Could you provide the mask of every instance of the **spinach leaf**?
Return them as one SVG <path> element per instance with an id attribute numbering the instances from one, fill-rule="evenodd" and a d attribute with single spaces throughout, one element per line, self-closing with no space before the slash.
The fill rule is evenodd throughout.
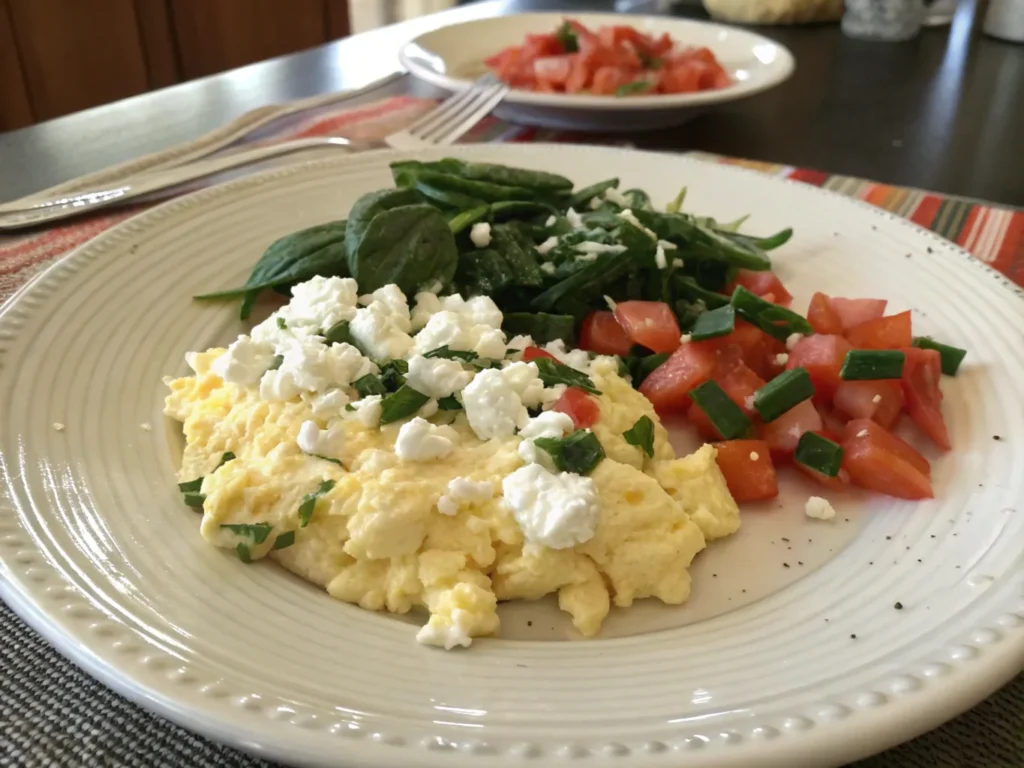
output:
<path id="1" fill-rule="evenodd" d="M 317 499 L 329 492 L 335 485 L 335 480 L 326 480 L 321 482 L 316 491 L 306 494 L 303 498 L 298 509 L 298 516 L 299 526 L 302 528 L 306 527 L 310 521 L 316 506 Z"/>
<path id="2" fill-rule="evenodd" d="M 388 391 L 380 377 L 373 374 L 367 374 L 353 381 L 353 386 L 362 399 L 372 395 L 385 395 Z"/>
<path id="3" fill-rule="evenodd" d="M 673 278 L 674 288 L 681 294 L 693 302 L 700 301 L 709 309 L 714 309 L 729 304 L 729 297 L 711 290 L 706 289 L 699 285 L 694 278 L 683 275 L 678 275 Z"/>
<path id="4" fill-rule="evenodd" d="M 653 210 L 653 204 L 648 194 L 643 189 L 633 188 L 622 193 L 630 202 L 630 208 L 635 211 L 638 210 Z"/>
<path id="5" fill-rule="evenodd" d="M 348 254 L 351 273 L 358 283 L 361 291 L 370 293 L 393 282 L 407 295 L 412 295 L 424 284 L 437 280 L 447 287 L 451 282 L 458 264 L 458 254 L 454 238 L 443 215 L 431 205 L 417 204 L 392 208 L 378 213 L 367 228 L 357 250 Z"/>
<path id="6" fill-rule="evenodd" d="M 438 399 L 438 406 L 440 410 L 451 411 L 462 410 L 463 406 L 454 394 Z"/>
<path id="7" fill-rule="evenodd" d="M 477 359 L 478 353 L 471 351 L 463 351 L 451 350 L 447 345 L 443 345 L 424 354 L 423 357 L 428 358 L 443 358 L 470 362 Z"/>
<path id="8" fill-rule="evenodd" d="M 234 533 L 240 536 L 249 538 L 256 544 L 262 544 L 266 539 L 273 527 L 270 523 L 258 523 L 256 524 L 220 524 L 220 528 L 229 530 Z"/>
<path id="9" fill-rule="evenodd" d="M 418 179 L 415 183 L 415 189 L 424 196 L 446 208 L 450 208 L 463 212 L 486 206 L 486 202 L 482 199 L 470 196 L 458 191 L 441 188 L 422 180 Z"/>
<path id="10" fill-rule="evenodd" d="M 493 221 L 502 221 L 513 218 L 519 218 L 537 215 L 557 215 L 557 210 L 552 206 L 543 202 L 532 200 L 507 200 L 492 203 L 489 208 L 489 218 Z"/>
<path id="11" fill-rule="evenodd" d="M 653 86 L 651 82 L 644 80 L 639 80 L 624 84 L 618 87 L 615 92 L 615 97 L 623 97 L 633 95 L 637 95 L 645 93 L 651 90 Z"/>
<path id="12" fill-rule="evenodd" d="M 430 400 L 430 397 L 410 387 L 404 383 L 397 391 L 385 397 L 381 403 L 381 411 L 380 424 L 384 425 L 413 415 Z"/>
<path id="13" fill-rule="evenodd" d="M 513 200 L 529 201 L 536 196 L 536 191 L 529 188 L 505 185 L 488 181 L 465 178 L 460 175 L 448 173 L 440 173 L 428 170 L 421 170 L 417 175 L 417 187 L 423 183 L 437 189 L 458 193 L 491 203 Z"/>
<path id="14" fill-rule="evenodd" d="M 287 531 L 280 534 L 275 538 L 272 548 L 274 550 L 279 550 L 287 548 L 293 545 L 295 540 L 295 530 Z"/>
<path id="15" fill-rule="evenodd" d="M 391 163 L 392 173 L 397 186 L 412 186 L 417 176 L 426 171 L 457 175 L 465 179 L 485 182 L 512 187 L 521 187 L 542 192 L 558 192 L 571 190 L 573 184 L 569 179 L 552 173 L 512 167 L 496 164 L 464 161 L 452 158 L 446 158 L 435 162 L 403 161 Z"/>
<path id="16" fill-rule="evenodd" d="M 353 205 L 350 211 L 345 238 L 346 248 L 349 253 L 356 252 L 373 218 L 382 212 L 396 207 L 410 205 L 422 202 L 422 196 L 413 189 L 384 189 L 363 195 Z"/>
<path id="17" fill-rule="evenodd" d="M 491 225 L 491 248 L 501 256 L 511 270 L 513 283 L 518 286 L 537 287 L 543 284 L 543 276 L 536 258 L 536 250 L 531 240 L 510 223 Z"/>
<path id="18" fill-rule="evenodd" d="M 397 187 L 413 187 L 420 172 L 427 170 L 432 170 L 444 173 L 459 173 L 462 165 L 461 161 L 451 158 L 447 158 L 439 161 L 427 162 L 411 160 L 405 161 L 397 161 L 390 164 L 393 178 Z"/>
<path id="19" fill-rule="evenodd" d="M 244 543 L 240 542 L 236 546 L 236 553 L 240 561 L 246 564 L 250 564 L 252 561 L 250 550 L 248 546 Z"/>
<path id="20" fill-rule="evenodd" d="M 486 205 L 462 211 L 454 216 L 449 221 L 449 228 L 453 234 L 458 234 L 463 231 L 470 228 L 476 222 L 481 221 L 488 216 L 489 209 Z"/>
<path id="21" fill-rule="evenodd" d="M 504 258 L 493 248 L 468 250 L 460 255 L 455 280 L 458 291 L 466 298 L 481 295 L 493 297 L 503 292 L 513 281 L 513 272 Z"/>
<path id="22" fill-rule="evenodd" d="M 546 387 L 550 387 L 560 384 L 564 384 L 581 389 L 591 394 L 600 395 L 593 382 L 586 374 L 555 360 L 541 357 L 533 361 L 538 366 L 538 374 Z"/>
<path id="23" fill-rule="evenodd" d="M 575 209 L 584 208 L 589 204 L 590 200 L 596 197 L 601 198 L 607 189 L 618 188 L 620 182 L 618 178 L 612 178 L 583 188 L 578 191 L 573 193 L 569 201 L 569 206 Z"/>
<path id="24" fill-rule="evenodd" d="M 570 472 L 585 476 L 590 474 L 605 457 L 605 453 L 597 437 L 590 430 L 578 429 L 563 438 L 534 438 L 535 445 L 548 453 L 559 471 Z"/>
<path id="25" fill-rule="evenodd" d="M 564 53 L 575 53 L 579 51 L 578 38 L 570 23 L 566 21 L 556 30 L 555 35 L 562 47 Z"/>
<path id="26" fill-rule="evenodd" d="M 543 344 L 560 339 L 570 346 L 575 343 L 575 318 L 570 315 L 560 315 L 544 313 L 506 313 L 503 318 L 502 329 L 510 337 L 518 335 L 528 335 L 538 344 Z"/>
<path id="27" fill-rule="evenodd" d="M 351 333 L 349 321 L 343 320 L 332 326 L 324 333 L 325 343 L 329 345 L 344 343 L 358 347 L 357 343 Z"/>
<path id="28" fill-rule="evenodd" d="M 641 448 L 648 456 L 653 458 L 654 454 L 654 423 L 648 416 L 644 415 L 631 428 L 622 434 L 627 443 Z"/>
<path id="29" fill-rule="evenodd" d="M 386 391 L 393 392 L 402 387 L 405 383 L 405 377 L 408 372 L 408 364 L 405 360 L 399 359 L 395 359 L 383 363 L 380 367 L 380 378 Z"/>

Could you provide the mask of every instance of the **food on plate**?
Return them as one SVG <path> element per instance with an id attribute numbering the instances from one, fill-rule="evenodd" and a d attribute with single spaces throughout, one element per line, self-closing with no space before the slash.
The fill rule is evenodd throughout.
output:
<path id="1" fill-rule="evenodd" d="M 485 64 L 502 80 L 515 88 L 540 92 L 616 96 L 687 93 L 728 87 L 733 80 L 709 48 L 682 47 L 667 34 L 652 36 L 627 25 L 603 27 L 594 32 L 575 20 L 566 20 L 553 32 L 546 34 L 528 34 L 522 45 L 511 46 L 486 59 Z"/>
<path id="2" fill-rule="evenodd" d="M 290 302 L 228 346 L 187 355 L 194 375 L 170 381 L 165 413 L 184 424 L 186 446 L 179 475 L 186 504 L 203 509 L 202 535 L 247 561 L 267 555 L 345 601 L 401 613 L 422 605 L 432 614 L 420 640 L 450 647 L 497 630 L 496 601 L 554 594 L 584 636 L 595 634 L 609 609 L 648 595 L 679 604 L 689 595 L 688 565 L 707 542 L 738 530 L 738 505 L 773 499 L 783 472 L 800 472 L 823 488 L 807 505 L 807 516 L 830 520 L 828 496 L 854 486 L 913 501 L 934 496 L 928 458 L 893 432 L 903 415 L 941 451 L 951 447 L 942 409 L 941 375 L 956 375 L 966 351 L 914 333 L 910 312 L 886 314 L 886 301 L 814 294 L 806 316 L 798 314 L 767 253 L 790 239 L 789 229 L 763 238 L 738 232 L 743 219 L 728 224 L 682 211 L 685 189 L 661 211 L 641 188 L 620 191 L 618 178 L 575 189 L 571 181 L 552 173 L 450 159 L 392 163 L 396 187 L 363 195 L 344 219 L 287 235 L 269 246 L 242 287 L 196 297 L 200 300 L 240 300 L 243 320 L 271 292 L 291 294 Z M 708 444 L 688 457 L 675 458 L 658 414 L 683 413 Z"/>
<path id="3" fill-rule="evenodd" d="M 560 340 L 539 346 L 528 336 L 505 338 L 502 313 L 490 298 L 418 292 L 412 305 L 393 282 L 361 297 L 354 279 L 317 276 L 293 287 L 291 302 L 228 346 L 187 355 L 193 374 L 170 381 L 164 411 L 183 424 L 186 443 L 179 476 L 186 503 L 202 510 L 201 534 L 212 544 L 234 550 L 244 563 L 267 556 L 341 600 L 370 609 L 401 613 L 423 606 L 431 615 L 418 640 L 449 648 L 498 631 L 497 601 L 535 598 L 554 592 L 582 635 L 595 635 L 612 604 L 623 607 L 644 596 L 679 605 L 690 596 L 689 562 L 710 541 L 738 530 L 739 514 L 710 446 L 678 459 L 652 406 L 621 374 L 618 359 L 567 350 Z"/>

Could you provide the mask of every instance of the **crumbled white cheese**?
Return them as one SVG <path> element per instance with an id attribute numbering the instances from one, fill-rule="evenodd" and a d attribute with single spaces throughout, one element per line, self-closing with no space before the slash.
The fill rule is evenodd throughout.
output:
<path id="1" fill-rule="evenodd" d="M 542 262 L 539 266 L 540 270 L 546 274 L 553 275 L 557 269 L 555 264 L 551 262 Z"/>
<path id="2" fill-rule="evenodd" d="M 603 299 L 610 312 L 611 311 L 614 312 L 617 304 L 611 297 L 607 295 L 603 295 Z"/>
<path id="3" fill-rule="evenodd" d="M 631 209 L 627 208 L 618 213 L 619 217 L 629 222 L 649 236 L 652 240 L 658 240 L 657 235 L 653 231 L 642 224 L 632 211 Z"/>
<path id="4" fill-rule="evenodd" d="M 415 390 L 432 398 L 443 398 L 461 390 L 473 379 L 473 374 L 463 368 L 462 363 L 457 360 L 442 358 L 431 358 L 415 355 L 409 359 L 406 383 Z"/>
<path id="5" fill-rule="evenodd" d="M 507 342 L 507 353 L 512 356 L 512 359 L 521 359 L 522 352 L 527 348 L 535 346 L 533 338 L 528 335 L 516 335 Z"/>
<path id="6" fill-rule="evenodd" d="M 316 276 L 293 287 L 291 301 L 254 328 L 250 335 L 256 343 L 271 344 L 278 355 L 293 342 L 323 333 L 340 321 L 353 319 L 357 308 L 357 285 L 355 280 L 348 278 Z"/>
<path id="7" fill-rule="evenodd" d="M 144 422 L 139 425 L 142 430 L 147 432 L 152 431 L 152 427 L 150 423 L 146 422 Z"/>
<path id="8" fill-rule="evenodd" d="M 479 372 L 463 391 L 462 397 L 465 412 L 470 425 L 476 435 L 483 440 L 512 436 L 516 429 L 525 426 L 529 419 L 528 413 L 511 382 L 504 375 L 502 370 L 489 369 Z"/>
<path id="9" fill-rule="evenodd" d="M 447 457 L 458 442 L 458 434 L 451 427 L 434 425 L 423 418 L 415 417 L 401 426 L 395 444 L 395 453 L 400 459 L 408 461 L 427 461 Z"/>
<path id="10" fill-rule="evenodd" d="M 423 328 L 427 323 L 430 317 L 443 309 L 441 302 L 437 295 L 431 292 L 420 292 L 415 295 L 415 306 L 411 314 L 411 325 L 413 330 L 417 331 Z"/>
<path id="11" fill-rule="evenodd" d="M 298 446 L 304 453 L 336 458 L 342 453 L 344 445 L 344 431 L 340 425 L 334 425 L 325 430 L 320 428 L 315 421 L 307 420 L 301 424 L 297 439 Z"/>
<path id="12" fill-rule="evenodd" d="M 186 363 L 189 367 L 194 373 L 198 373 L 196 366 L 199 353 L 195 351 L 190 351 L 185 353 L 184 358 Z"/>
<path id="13" fill-rule="evenodd" d="M 457 514 L 461 506 L 478 502 L 485 502 L 494 497 L 494 487 L 490 481 L 474 481 L 465 477 L 457 477 L 449 482 L 445 494 L 440 497 L 437 504 L 438 511 L 443 514 L 453 516 Z"/>
<path id="14" fill-rule="evenodd" d="M 550 353 L 560 362 L 572 368 L 585 373 L 589 373 L 591 365 L 591 360 L 587 351 L 579 349 L 567 350 L 564 340 L 557 339 L 543 346 L 544 351 Z"/>
<path id="15" fill-rule="evenodd" d="M 691 342 L 692 338 L 691 334 L 687 333 L 681 334 L 680 340 L 681 344 L 686 344 Z"/>
<path id="16" fill-rule="evenodd" d="M 65 424 L 61 422 L 55 422 L 51 425 L 55 431 L 61 432 L 65 430 Z"/>
<path id="17" fill-rule="evenodd" d="M 547 452 L 537 448 L 535 442 L 535 438 L 561 438 L 574 429 L 574 423 L 570 415 L 557 411 L 547 411 L 533 418 L 521 429 L 519 434 L 523 439 L 518 448 L 518 453 L 526 464 L 537 463 L 544 466 L 551 471 L 555 470 L 553 461 Z"/>
<path id="18" fill-rule="evenodd" d="M 659 243 L 656 248 L 655 257 L 655 263 L 658 269 L 665 270 L 668 266 L 668 264 L 664 249 Z"/>
<path id="19" fill-rule="evenodd" d="M 603 192 L 603 194 L 605 199 L 623 208 L 628 209 L 631 204 L 629 199 L 615 188 L 610 187 Z"/>
<path id="20" fill-rule="evenodd" d="M 678 249 L 678 246 L 670 241 L 662 240 L 658 240 L 657 244 L 662 247 L 665 251 L 676 250 Z"/>
<path id="21" fill-rule="evenodd" d="M 229 345 L 226 351 L 210 364 L 210 371 L 226 382 L 242 385 L 256 384 L 272 364 L 274 357 L 274 348 L 270 344 L 254 342 L 249 336 L 242 335 Z"/>
<path id="22" fill-rule="evenodd" d="M 431 398 L 417 411 L 416 416 L 426 419 L 428 419 L 433 416 L 438 412 L 439 408 L 438 399 Z"/>
<path id="23" fill-rule="evenodd" d="M 614 254 L 620 254 L 627 250 L 626 246 L 619 244 L 606 244 L 588 241 L 584 241 L 573 246 L 573 249 L 584 254 L 603 254 L 607 253 Z"/>
<path id="24" fill-rule="evenodd" d="M 503 317 L 501 312 L 489 297 L 480 296 L 465 300 L 458 294 L 441 299 L 442 309 L 431 315 L 426 324 L 415 337 L 413 348 L 417 354 L 424 354 L 445 345 L 455 351 L 474 351 L 481 357 L 491 359 L 502 359 L 506 353 L 505 336 L 500 329 Z"/>
<path id="25" fill-rule="evenodd" d="M 785 353 L 778 353 L 775 358 L 776 363 L 781 366 L 784 366 L 788 363 L 789 355 Z"/>
<path id="26" fill-rule="evenodd" d="M 396 284 L 387 284 L 370 294 L 359 297 L 359 302 L 365 306 L 370 306 L 375 303 L 382 303 L 392 314 L 392 319 L 396 326 L 406 333 L 410 332 L 411 326 L 410 312 L 406 296 Z"/>
<path id="27" fill-rule="evenodd" d="M 327 346 L 315 337 L 296 341 L 283 352 L 281 365 L 276 370 L 267 370 L 260 380 L 260 397 L 265 400 L 287 400 L 306 392 L 323 392 L 332 387 L 344 387 L 364 375 L 379 372 L 377 366 L 362 355 L 358 349 L 346 343 Z"/>
<path id="28" fill-rule="evenodd" d="M 576 230 L 583 229 L 584 225 L 582 218 L 571 206 L 566 213 L 566 218 L 571 227 Z"/>
<path id="29" fill-rule="evenodd" d="M 542 255 L 546 255 L 548 253 L 558 245 L 559 239 L 557 236 L 551 236 L 540 244 L 536 246 L 536 250 Z"/>
<path id="30" fill-rule="evenodd" d="M 870 432 L 866 429 L 863 429 L 856 433 L 856 437 L 858 437 L 858 438 L 867 436 Z"/>
<path id="31" fill-rule="evenodd" d="M 588 206 L 591 210 L 596 210 L 601 207 L 603 203 L 601 199 L 596 196 L 589 201 Z"/>
<path id="32" fill-rule="evenodd" d="M 450 650 L 457 646 L 468 647 L 472 646 L 472 636 L 467 632 L 470 621 L 469 614 L 464 609 L 452 609 L 450 622 L 443 622 L 433 618 L 418 631 L 416 638 L 420 644 L 438 646 Z"/>
<path id="33" fill-rule="evenodd" d="M 474 324 L 485 325 L 495 328 L 500 328 L 503 321 L 503 314 L 491 297 L 483 296 L 478 296 L 465 300 L 459 293 L 444 297 L 441 301 L 444 310 L 456 312 Z"/>
<path id="34" fill-rule="evenodd" d="M 571 473 L 552 473 L 539 464 L 527 464 L 503 479 L 502 483 L 504 499 L 528 542 L 556 549 L 565 549 L 587 541 L 594 535 L 600 516 L 600 505 L 598 491 L 592 479 Z"/>
<path id="35" fill-rule="evenodd" d="M 760 457 L 758 453 L 754 451 L 751 451 L 749 455 L 750 460 L 753 461 L 758 461 Z"/>
<path id="36" fill-rule="evenodd" d="M 835 511 L 829 502 L 821 497 L 811 496 L 807 501 L 805 505 L 805 513 L 807 517 L 823 520 L 829 520 L 833 519 L 835 515 Z"/>
<path id="37" fill-rule="evenodd" d="M 803 334 L 799 333 L 793 333 L 788 336 L 785 343 L 786 347 L 789 352 L 792 352 L 798 343 L 804 338 Z"/>
<path id="38" fill-rule="evenodd" d="M 683 267 L 684 263 L 683 259 L 679 258 L 673 258 L 672 263 L 673 267 L 678 269 Z"/>
<path id="39" fill-rule="evenodd" d="M 349 329 L 352 336 L 371 357 L 378 360 L 397 359 L 404 358 L 413 344 L 412 338 L 409 334 L 411 323 L 407 304 L 403 313 L 400 306 L 396 308 L 392 300 L 377 299 L 375 295 L 384 289 L 374 293 L 374 299 L 368 306 L 358 309 L 350 322 Z"/>
<path id="40" fill-rule="evenodd" d="M 354 402 L 350 404 L 352 409 L 350 411 L 347 407 L 343 412 L 344 417 L 358 422 L 368 428 L 373 429 L 379 426 L 382 410 L 382 395 L 370 395 Z"/>
<path id="41" fill-rule="evenodd" d="M 312 409 L 313 415 L 319 418 L 331 418 L 339 415 L 344 407 L 349 403 L 350 399 L 346 392 L 339 388 L 332 388 L 321 394 L 315 396 L 312 400 Z"/>
<path id="42" fill-rule="evenodd" d="M 472 225 L 470 233 L 470 241 L 478 248 L 485 248 L 489 246 L 491 242 L 491 225 L 486 222 L 477 222 Z"/>
<path id="43" fill-rule="evenodd" d="M 881 394 L 876 394 L 872 399 L 872 404 L 877 404 L 881 402 L 882 398 Z"/>
<path id="44" fill-rule="evenodd" d="M 546 221 L 544 226 L 549 228 L 555 225 L 557 221 L 557 217 L 554 215 L 550 215 Z"/>
<path id="45" fill-rule="evenodd" d="M 588 263 L 596 261 L 598 254 L 594 253 L 588 253 L 586 254 L 582 254 L 574 257 L 574 262 L 584 263 Z"/>

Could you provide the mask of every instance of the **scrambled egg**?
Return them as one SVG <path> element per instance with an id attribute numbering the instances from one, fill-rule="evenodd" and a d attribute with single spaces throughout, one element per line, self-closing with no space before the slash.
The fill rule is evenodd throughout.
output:
<path id="1" fill-rule="evenodd" d="M 202 536 L 213 545 L 233 549 L 239 545 L 239 534 L 224 525 L 271 524 L 273 533 L 248 545 L 251 558 L 270 557 L 292 572 L 324 588 L 333 597 L 368 609 L 404 613 L 421 606 L 431 615 L 420 639 L 450 647 L 499 631 L 498 600 L 535 599 L 554 592 L 580 634 L 595 636 L 612 604 L 625 608 L 638 598 L 655 597 L 669 604 L 683 603 L 690 594 L 689 564 L 708 541 L 738 530 L 739 512 L 714 461 L 714 448 L 708 444 L 690 456 L 677 459 L 650 403 L 619 376 L 612 361 L 598 361 L 591 372 L 599 390 L 600 419 L 592 428 L 607 454 L 591 476 L 600 493 L 601 516 L 594 536 L 584 543 L 558 550 L 525 543 L 522 532 L 501 498 L 502 480 L 524 464 L 517 450 L 521 437 L 481 441 L 470 428 L 463 413 L 442 412 L 432 419 L 448 421 L 461 438 L 448 457 L 429 461 L 400 461 L 393 451 L 400 424 L 372 428 L 346 420 L 341 464 L 301 452 L 296 443 L 301 423 L 316 419 L 306 399 L 264 402 L 257 389 L 224 382 L 209 367 L 225 350 L 214 348 L 191 359 L 197 375 L 170 381 L 165 413 L 183 424 L 186 443 L 179 476 L 183 482 L 204 476 Z M 440 514 L 436 505 L 450 481 L 459 476 L 493 485 L 494 497 L 461 504 L 456 515 Z M 653 459 L 621 436 L 645 414 L 656 423 Z M 307 527 L 299 527 L 299 508 L 312 492 L 331 483 L 330 488 L 315 498 Z M 281 536 L 294 536 L 293 545 L 274 549 Z M 221 464 L 225 451 L 236 457 Z"/>

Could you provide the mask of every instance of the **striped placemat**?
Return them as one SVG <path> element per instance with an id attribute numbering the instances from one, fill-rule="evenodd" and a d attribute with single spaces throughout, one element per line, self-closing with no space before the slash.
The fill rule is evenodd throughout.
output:
<path id="1" fill-rule="evenodd" d="M 1014 281 L 1024 286 L 1024 211 L 905 187 L 890 186 L 852 177 L 833 175 L 819 171 L 699 153 L 703 159 L 737 165 L 819 186 L 868 202 L 921 225 L 958 244 Z M 434 103 L 404 95 L 392 97 L 354 108 L 325 108 L 265 126 L 241 143 L 276 141 L 324 135 L 344 135 L 351 138 L 376 138 L 405 127 Z M 0 237 L 0 302 L 6 299 L 36 274 L 66 253 L 145 207 L 135 206 L 22 236 Z M 463 141 L 470 142 L 593 142 L 594 138 L 584 134 L 519 127 L 491 118 L 478 125 Z M 68 192 L 101 178 L 109 182 L 111 177 L 99 175 L 59 186 L 56 190 Z M 166 159 L 154 154 L 151 161 L 154 166 Z M 135 170 L 146 167 L 145 160 L 132 163 Z"/>

